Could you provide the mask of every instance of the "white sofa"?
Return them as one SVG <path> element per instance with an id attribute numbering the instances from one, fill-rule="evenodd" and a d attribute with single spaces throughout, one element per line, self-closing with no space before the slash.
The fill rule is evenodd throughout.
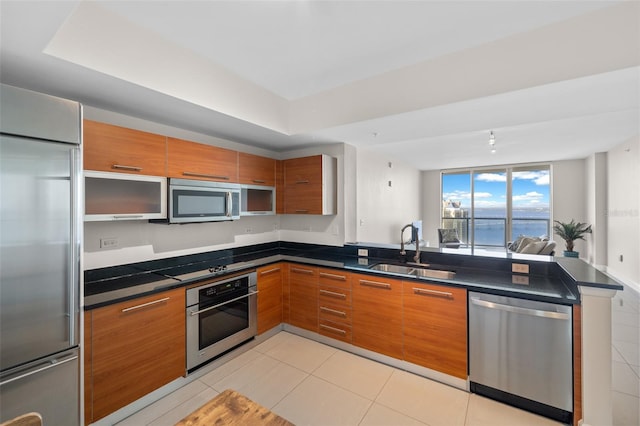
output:
<path id="1" fill-rule="evenodd" d="M 507 248 L 512 252 L 526 254 L 548 255 L 552 257 L 555 253 L 556 242 L 545 236 L 541 237 L 534 237 L 521 235 L 515 240 L 508 243 Z"/>

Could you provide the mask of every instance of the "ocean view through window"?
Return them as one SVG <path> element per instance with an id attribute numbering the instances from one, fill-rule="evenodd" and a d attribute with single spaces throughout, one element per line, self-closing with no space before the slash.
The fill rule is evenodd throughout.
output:
<path id="1" fill-rule="evenodd" d="M 442 173 L 442 214 L 441 227 L 457 229 L 461 240 L 468 246 L 498 247 L 506 247 L 507 242 L 521 235 L 534 236 L 549 236 L 551 231 L 550 178 L 550 165 L 536 165 L 459 171 Z"/>

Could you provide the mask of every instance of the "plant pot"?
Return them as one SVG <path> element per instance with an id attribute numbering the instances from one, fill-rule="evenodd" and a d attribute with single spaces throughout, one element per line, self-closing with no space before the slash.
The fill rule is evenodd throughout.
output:
<path id="1" fill-rule="evenodd" d="M 566 257 L 580 258 L 579 257 L 579 252 L 573 251 L 563 251 L 563 255 Z"/>

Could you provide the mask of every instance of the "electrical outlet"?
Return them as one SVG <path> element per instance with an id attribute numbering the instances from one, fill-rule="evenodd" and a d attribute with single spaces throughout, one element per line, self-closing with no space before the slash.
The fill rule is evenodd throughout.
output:
<path id="1" fill-rule="evenodd" d="M 247 227 L 246 229 L 245 227 L 245 233 L 248 234 L 252 233 L 252 229 L 251 227 Z"/>
<path id="2" fill-rule="evenodd" d="M 528 276 L 518 275 L 512 275 L 512 283 L 515 284 L 525 285 L 529 285 L 529 278 Z"/>
<path id="3" fill-rule="evenodd" d="M 368 257 L 368 249 L 358 249 L 358 256 L 361 256 Z"/>
<path id="4" fill-rule="evenodd" d="M 514 273 L 518 273 L 529 274 L 529 266 L 528 264 L 524 264 L 512 263 L 512 272 Z"/>
<path id="5" fill-rule="evenodd" d="M 102 249 L 117 248 L 118 246 L 118 238 L 116 237 L 110 237 L 108 238 L 101 238 L 100 241 L 100 248 Z"/>

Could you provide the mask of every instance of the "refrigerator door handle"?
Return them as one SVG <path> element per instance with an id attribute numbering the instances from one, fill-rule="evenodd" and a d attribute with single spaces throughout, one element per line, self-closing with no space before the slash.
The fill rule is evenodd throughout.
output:
<path id="1" fill-rule="evenodd" d="M 80 156 L 80 149 L 77 148 L 70 150 L 71 198 L 71 209 L 72 215 L 70 231 L 70 263 L 69 268 L 70 274 L 69 290 L 69 342 L 70 346 L 74 346 L 78 344 L 76 340 L 77 321 L 77 317 L 79 310 L 79 301 L 75 300 L 79 296 L 80 258 L 80 228 L 79 230 L 80 223 L 79 219 L 80 215 L 79 208 L 81 199 L 79 186 L 82 181 L 80 178 L 81 173 Z"/>
<path id="2" fill-rule="evenodd" d="M 40 366 L 35 367 L 27 372 L 0 382 L 0 387 L 15 381 L 21 380 L 28 377 L 33 375 L 75 360 L 78 359 L 78 355 L 70 355 L 70 356 L 59 358 L 61 359 L 56 359 L 42 363 Z"/>

